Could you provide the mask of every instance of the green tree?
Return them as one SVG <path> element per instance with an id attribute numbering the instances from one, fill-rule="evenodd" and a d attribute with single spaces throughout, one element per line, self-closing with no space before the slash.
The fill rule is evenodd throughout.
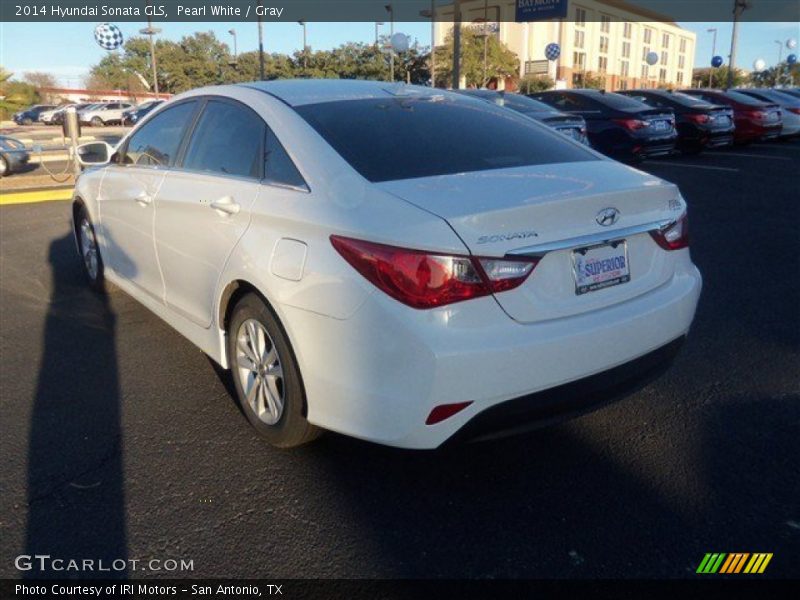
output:
<path id="1" fill-rule="evenodd" d="M 520 93 L 527 94 L 549 90 L 553 88 L 555 84 L 554 80 L 548 76 L 540 75 L 529 75 L 522 78 L 518 83 L 518 88 Z"/>
<path id="2" fill-rule="evenodd" d="M 460 69 L 461 76 L 465 78 L 467 87 L 484 87 L 490 80 L 516 76 L 519 71 L 519 60 L 516 54 L 511 51 L 493 35 L 485 36 L 481 35 L 480 30 L 472 27 L 463 27 L 461 38 Z M 436 48 L 434 54 L 437 83 L 449 87 L 453 87 L 452 74 L 453 52 L 453 34 L 451 30 L 445 37 L 444 44 Z M 484 61 L 484 47 L 486 60 Z"/>
<path id="3" fill-rule="evenodd" d="M 693 80 L 698 87 L 705 88 L 712 87 L 718 89 L 724 89 L 728 87 L 727 83 L 729 68 L 726 64 L 713 70 L 713 81 L 710 81 L 712 68 L 701 68 L 693 70 Z M 739 69 L 734 69 L 733 87 L 737 87 L 743 84 L 747 81 L 747 76 Z"/>
<path id="4" fill-rule="evenodd" d="M 606 78 L 604 73 L 597 73 L 589 71 L 583 74 L 581 88 L 604 90 L 606 86 Z"/>

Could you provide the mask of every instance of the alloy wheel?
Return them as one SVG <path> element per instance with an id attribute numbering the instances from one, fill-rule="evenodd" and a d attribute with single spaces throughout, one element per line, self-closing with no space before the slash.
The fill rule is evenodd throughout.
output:
<path id="1" fill-rule="evenodd" d="M 273 425 L 279 421 L 283 413 L 285 400 L 283 369 L 275 344 L 264 326 L 257 319 L 247 319 L 240 325 L 236 339 L 236 368 L 240 383 L 248 405 L 255 415 L 265 424 Z"/>

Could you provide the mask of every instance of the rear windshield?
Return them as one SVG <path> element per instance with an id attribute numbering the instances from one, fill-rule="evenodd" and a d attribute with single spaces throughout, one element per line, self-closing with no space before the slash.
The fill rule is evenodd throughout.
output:
<path id="1" fill-rule="evenodd" d="M 528 118 L 477 99 L 435 96 L 420 98 L 397 98 L 336 101 L 295 107 L 298 113 L 357 171 L 368 180 L 376 182 L 553 163 L 597 160 L 594 155 Z"/>
<path id="2" fill-rule="evenodd" d="M 714 105 L 713 104 L 702 99 L 698 98 L 679 92 L 674 92 L 669 95 L 673 100 L 680 104 L 691 107 L 701 107 L 706 108 Z"/>
<path id="3" fill-rule="evenodd" d="M 769 101 L 763 101 L 748 95 L 733 91 L 725 91 L 725 96 L 739 103 L 757 106 L 758 105 L 763 104 Z"/>
<path id="4" fill-rule="evenodd" d="M 623 110 L 639 110 L 647 108 L 647 106 L 643 106 L 643 103 L 635 99 L 620 94 L 612 93 L 595 93 L 584 96 L 614 109 Z"/>

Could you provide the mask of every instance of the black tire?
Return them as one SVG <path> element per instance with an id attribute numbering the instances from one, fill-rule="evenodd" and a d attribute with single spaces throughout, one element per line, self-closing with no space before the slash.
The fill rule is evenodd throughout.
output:
<path id="1" fill-rule="evenodd" d="M 103 127 L 105 124 L 101 118 L 96 116 L 91 119 L 91 125 L 95 127 Z"/>
<path id="2" fill-rule="evenodd" d="M 91 289 L 100 294 L 104 294 L 110 291 L 110 286 L 105 279 L 104 274 L 104 267 L 101 255 L 97 241 L 94 228 L 88 213 L 82 205 L 78 210 L 75 224 L 75 228 L 79 252 L 85 275 Z M 86 256 L 84 243 L 89 235 L 91 236 L 90 244 L 95 250 L 96 266 L 93 270 L 90 265 L 91 259 Z"/>
<path id="3" fill-rule="evenodd" d="M 24 125 L 29 126 L 33 124 L 33 122 L 31 118 L 30 118 L 27 117 L 22 120 L 22 125 Z"/>
<path id="4" fill-rule="evenodd" d="M 249 293 L 241 298 L 234 307 L 227 328 L 227 353 L 238 400 L 242 411 L 261 437 L 271 445 L 280 448 L 290 448 L 300 446 L 317 438 L 322 431 L 309 423 L 304 416 L 305 402 L 305 393 L 298 365 L 290 344 L 281 324 L 271 310 L 257 294 Z M 258 376 L 239 366 L 238 340 L 252 321 L 259 323 L 268 335 L 262 355 L 274 348 L 277 354 L 277 364 L 281 371 L 279 382 L 275 384 L 281 396 L 282 406 L 277 419 L 273 424 L 265 421 L 275 417 L 274 413 L 259 415 L 247 399 L 243 377 L 254 376 L 252 384 L 259 380 Z M 249 374 L 243 376 L 242 371 Z"/>

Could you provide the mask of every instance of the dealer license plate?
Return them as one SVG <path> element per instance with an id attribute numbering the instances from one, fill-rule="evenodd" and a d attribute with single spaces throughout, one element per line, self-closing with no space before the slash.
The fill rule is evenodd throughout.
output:
<path id="1" fill-rule="evenodd" d="M 621 240 L 611 243 L 574 250 L 572 254 L 573 272 L 576 285 L 576 294 L 579 295 L 617 285 L 630 281 L 630 275 L 626 240 Z"/>

